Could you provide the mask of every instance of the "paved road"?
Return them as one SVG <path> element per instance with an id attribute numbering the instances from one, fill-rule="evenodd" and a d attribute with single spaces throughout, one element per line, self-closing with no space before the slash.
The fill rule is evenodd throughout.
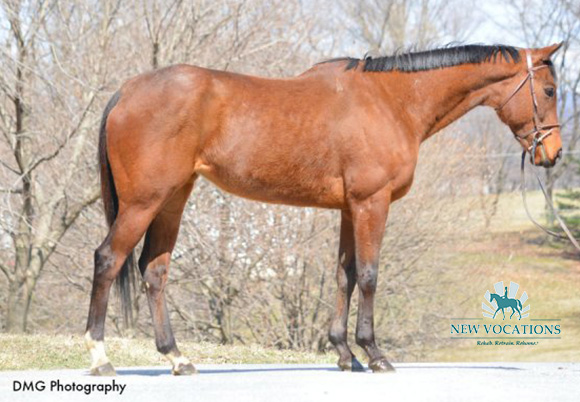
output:
<path id="1" fill-rule="evenodd" d="M 152 401 L 201 401 L 205 402 L 222 401 L 245 402 L 270 401 L 274 402 L 323 401 L 486 401 L 529 401 L 580 401 L 580 363 L 463 363 L 433 363 L 409 364 L 395 364 L 398 373 L 390 374 L 354 373 L 340 372 L 330 365 L 198 365 L 199 374 L 192 377 L 171 377 L 168 368 L 155 367 L 118 369 L 118 376 L 114 378 L 98 379 L 87 376 L 86 370 L 0 372 L 0 401 L 45 401 L 124 400 L 141 402 Z M 13 391 L 15 380 L 21 384 L 25 381 L 43 381 L 46 387 L 43 391 Z M 71 387 L 73 383 L 84 388 L 76 391 L 51 389 L 51 382 L 60 381 L 60 387 Z M 93 386 L 98 387 L 87 396 L 82 390 Z M 106 386 L 117 388 L 104 393 Z M 120 386 L 125 386 L 121 394 Z"/>

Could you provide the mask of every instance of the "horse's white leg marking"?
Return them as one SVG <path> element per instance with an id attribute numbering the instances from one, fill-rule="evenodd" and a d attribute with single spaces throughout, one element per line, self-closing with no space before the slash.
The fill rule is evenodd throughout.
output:
<path id="1" fill-rule="evenodd" d="M 99 367 L 109 363 L 109 359 L 106 355 L 103 341 L 97 341 L 93 340 L 88 330 L 85 335 L 85 344 L 91 355 L 92 364 L 90 369 Z"/>
<path id="2" fill-rule="evenodd" d="M 162 356 L 168 359 L 171 363 L 173 367 L 173 371 L 177 370 L 182 366 L 190 365 L 191 363 L 189 359 L 182 355 L 177 356 L 173 353 L 170 352 Z"/>

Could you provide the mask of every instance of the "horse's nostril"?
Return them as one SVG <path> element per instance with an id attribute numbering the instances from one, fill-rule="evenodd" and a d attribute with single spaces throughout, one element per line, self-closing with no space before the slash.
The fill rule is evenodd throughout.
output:
<path id="1" fill-rule="evenodd" d="M 555 160 L 556 158 L 556 160 L 561 158 L 562 156 L 562 148 L 560 148 L 557 154 Z"/>

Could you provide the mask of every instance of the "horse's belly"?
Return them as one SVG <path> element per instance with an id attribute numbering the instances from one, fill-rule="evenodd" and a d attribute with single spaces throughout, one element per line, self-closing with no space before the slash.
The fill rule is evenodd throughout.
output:
<path id="1" fill-rule="evenodd" d="M 308 175 L 298 175 L 294 172 L 288 172 L 282 175 L 278 174 L 257 176 L 250 174 L 239 174 L 217 166 L 208 164 L 199 164 L 196 171 L 222 189 L 237 196 L 264 202 L 300 206 L 306 206 L 339 209 L 345 207 L 343 178 L 329 177 L 308 177 Z"/>

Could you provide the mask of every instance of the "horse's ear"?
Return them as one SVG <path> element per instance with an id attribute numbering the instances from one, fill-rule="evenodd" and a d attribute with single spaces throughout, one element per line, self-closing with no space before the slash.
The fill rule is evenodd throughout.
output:
<path id="1" fill-rule="evenodd" d="M 545 61 L 550 60 L 551 56 L 561 48 L 564 44 L 563 40 L 562 42 L 553 44 L 549 46 L 541 48 L 535 50 L 536 58 L 538 60 Z"/>

